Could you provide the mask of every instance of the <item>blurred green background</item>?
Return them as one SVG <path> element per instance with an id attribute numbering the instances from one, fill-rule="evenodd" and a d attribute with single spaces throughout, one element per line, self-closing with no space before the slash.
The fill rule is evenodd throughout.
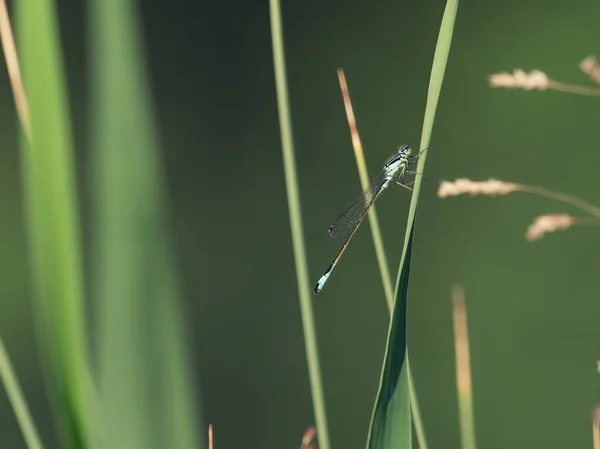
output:
<path id="1" fill-rule="evenodd" d="M 450 292 L 452 282 L 465 283 L 469 321 L 477 444 L 484 448 L 591 447 L 590 411 L 600 397 L 596 360 L 600 358 L 598 279 L 600 233 L 597 227 L 582 227 L 552 234 L 533 244 L 524 240 L 526 227 L 540 214 L 578 211 L 546 199 L 516 194 L 500 198 L 436 198 L 440 180 L 497 178 L 566 192 L 600 205 L 597 183 L 600 100 L 556 92 L 508 91 L 488 88 L 487 75 L 502 71 L 542 69 L 555 81 L 592 85 L 576 66 L 588 54 L 598 54 L 600 6 L 597 1 L 465 1 L 461 3 L 432 139 L 416 227 L 408 320 L 411 362 L 430 448 L 459 447 Z M 214 424 L 215 448 L 298 448 L 304 429 L 313 424 L 312 410 L 291 245 L 274 86 L 268 2 L 140 1 L 155 105 L 186 302 L 185 307 L 206 421 Z M 371 176 L 402 142 L 418 146 L 432 57 L 444 5 L 443 1 L 311 1 L 282 4 L 293 122 L 310 272 L 315 282 L 339 248 L 327 242 L 326 227 L 361 190 L 336 74 L 337 67 L 344 67 Z M 365 223 L 314 306 L 332 445 L 349 449 L 363 447 L 378 383 L 389 318 L 371 239 Z M 6 71 L 0 71 L 0 203 L 0 329 L 46 447 L 58 447 L 38 358 L 24 230 L 15 109 Z M 89 249 L 88 86 L 86 3 L 75 0 L 58 1 L 75 133 L 82 212 Z M 399 262 L 409 197 L 404 189 L 392 188 L 378 201 L 378 212 L 393 273 Z M 4 391 L 0 389 L 0 447 L 25 447 Z"/>

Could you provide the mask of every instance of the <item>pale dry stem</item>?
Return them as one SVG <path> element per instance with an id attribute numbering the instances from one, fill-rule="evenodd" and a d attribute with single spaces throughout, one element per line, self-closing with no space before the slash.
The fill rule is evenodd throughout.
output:
<path id="1" fill-rule="evenodd" d="M 346 112 L 351 135 L 352 143 L 354 149 L 357 154 L 357 158 L 364 158 L 362 151 L 362 146 L 357 127 L 356 121 L 351 102 L 345 75 L 343 69 L 338 69 L 337 72 Z"/>
<path id="2" fill-rule="evenodd" d="M 457 380 L 457 387 L 459 395 L 471 395 L 471 377 L 467 318 L 465 304 L 465 296 L 464 287 L 459 284 L 455 284 L 452 290 L 452 300 L 454 329 L 455 349 Z"/>
<path id="3" fill-rule="evenodd" d="M 594 410 L 592 418 L 593 424 L 593 445 L 594 449 L 600 449 L 600 405 L 597 405 Z"/>
<path id="4" fill-rule="evenodd" d="M 465 293 L 464 286 L 460 284 L 455 284 L 452 289 L 452 304 L 454 331 L 456 370 L 456 378 L 458 395 L 459 419 L 461 434 L 461 447 L 465 449 L 476 449 L 473 403 L 470 356 L 468 330 L 467 313 L 465 305 Z"/>
<path id="5" fill-rule="evenodd" d="M 31 141 L 31 133 L 30 124 L 28 103 L 24 87 L 17 53 L 13 34 L 9 16 L 5 0 L 0 0 L 0 38 L 4 53 L 14 98 L 18 115 L 29 141 Z"/>

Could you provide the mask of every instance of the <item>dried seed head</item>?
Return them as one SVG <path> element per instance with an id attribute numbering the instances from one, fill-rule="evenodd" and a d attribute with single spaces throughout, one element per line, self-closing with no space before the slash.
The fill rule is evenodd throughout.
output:
<path id="1" fill-rule="evenodd" d="M 529 74 L 520 69 L 515 69 L 512 74 L 505 72 L 494 74 L 489 77 L 490 87 L 521 88 L 527 90 L 539 89 L 540 90 L 545 90 L 550 87 L 550 81 L 546 74 L 538 70 L 531 71 Z"/>
<path id="2" fill-rule="evenodd" d="M 581 71 L 588 75 L 589 78 L 598 83 L 600 83 L 600 66 L 595 56 L 588 56 L 580 63 L 579 67 Z"/>
<path id="3" fill-rule="evenodd" d="M 518 184 L 499 181 L 494 179 L 490 179 L 486 181 L 474 181 L 464 178 L 453 181 L 443 181 L 438 190 L 438 196 L 442 198 L 464 194 L 477 195 L 489 195 L 494 196 L 499 195 L 503 195 L 520 190 L 520 185 Z"/>
<path id="4" fill-rule="evenodd" d="M 531 241 L 539 239 L 547 232 L 554 232 L 558 230 L 563 230 L 568 228 L 575 223 L 575 219 L 571 216 L 567 214 L 550 214 L 537 217 L 533 223 L 528 228 L 526 236 L 527 240 Z"/>
<path id="5" fill-rule="evenodd" d="M 303 436 L 301 449 L 313 449 L 314 447 L 312 444 L 316 436 L 317 432 L 316 427 L 312 426 L 307 429 L 306 430 Z"/>
<path id="6" fill-rule="evenodd" d="M 579 65 L 580 70 L 586 74 L 590 74 L 597 66 L 598 68 L 597 61 L 597 60 L 595 56 L 589 56 L 584 59 L 583 59 Z"/>

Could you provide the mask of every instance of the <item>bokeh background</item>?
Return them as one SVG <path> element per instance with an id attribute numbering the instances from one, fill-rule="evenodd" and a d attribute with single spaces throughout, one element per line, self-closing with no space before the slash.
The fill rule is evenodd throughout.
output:
<path id="1" fill-rule="evenodd" d="M 434 128 L 417 218 L 408 321 L 412 367 L 430 448 L 459 448 L 450 291 L 453 282 L 465 283 L 468 309 L 477 443 L 484 448 L 591 448 L 591 410 L 600 399 L 600 378 L 595 365 L 600 356 L 598 283 L 600 228 L 589 226 L 556 233 L 532 244 L 524 239 L 526 228 L 538 214 L 578 211 L 543 198 L 518 193 L 500 198 L 436 198 L 439 181 L 463 177 L 521 182 L 569 193 L 600 205 L 598 189 L 600 99 L 555 92 L 507 91 L 488 87 L 487 75 L 503 71 L 541 69 L 553 79 L 567 83 L 593 85 L 576 67 L 585 56 L 598 53 L 600 4 L 593 1 L 466 1 L 461 2 Z M 215 448 L 298 448 L 304 429 L 314 424 L 291 243 L 274 87 L 268 1 L 197 2 L 141 0 L 147 55 L 169 191 L 169 201 L 199 390 L 198 400 L 207 421 L 214 424 Z M 371 177 L 400 143 L 418 146 L 432 58 L 444 4 L 439 0 L 362 2 L 334 0 L 308 1 L 282 4 L 292 113 L 310 275 L 316 281 L 339 248 L 326 238 L 327 225 L 361 191 L 336 74 L 338 66 L 345 69 Z M 367 222 L 358 233 L 322 294 L 313 300 L 332 446 L 350 449 L 363 447 L 378 383 L 389 319 Z M 47 447 L 58 447 L 36 344 L 23 217 L 16 116 L 5 65 L 0 62 L 0 205 L 0 329 Z M 88 46 L 85 1 L 58 1 L 75 133 L 81 208 L 89 246 Z M 410 195 L 403 188 L 390 188 L 377 204 L 390 265 L 395 273 L 400 258 Z M 3 448 L 25 447 L 5 391 L 0 388 L 0 434 Z"/>

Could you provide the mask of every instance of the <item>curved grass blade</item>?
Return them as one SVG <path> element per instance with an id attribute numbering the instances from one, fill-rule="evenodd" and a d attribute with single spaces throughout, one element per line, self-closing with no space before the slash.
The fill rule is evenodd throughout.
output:
<path id="1" fill-rule="evenodd" d="M 147 76 L 145 72 L 137 2 L 130 0 L 109 1 L 92 0 L 90 9 L 93 80 L 92 140 L 94 209 L 93 231 L 94 255 L 93 287 L 98 313 L 97 337 L 99 360 L 99 383 L 101 394 L 101 411 L 94 437 L 95 448 L 158 449 L 170 448 L 193 449 L 205 447 L 205 438 L 199 438 L 198 429 L 204 428 L 196 413 L 194 390 L 180 302 L 181 296 L 172 251 L 165 195 L 165 188 Z"/>
<path id="2" fill-rule="evenodd" d="M 411 232 L 408 238 L 408 244 L 406 252 L 408 263 L 403 264 L 400 272 L 397 298 L 391 321 L 386 351 L 379 390 L 371 422 L 367 448 L 372 449 L 410 448 L 412 439 L 411 426 L 409 385 L 408 380 L 408 371 L 405 363 L 407 355 L 406 346 L 406 301 L 410 271 L 410 260 L 412 249 L 414 229 L 411 225 Z"/>
<path id="3" fill-rule="evenodd" d="M 76 184 L 72 151 L 72 132 L 55 5 L 52 0 L 21 0 L 16 6 L 19 49 L 22 62 L 23 83 L 29 101 L 29 122 L 26 116 L 26 108 L 18 107 L 27 136 L 21 136 L 21 150 L 28 243 L 35 287 L 38 338 L 44 355 L 45 376 L 64 448 L 86 448 L 89 441 L 90 388 L 87 361 L 87 340 L 83 308 L 83 282 L 79 219 L 76 201 Z M 15 96 L 19 104 L 23 96 Z"/>
<path id="4" fill-rule="evenodd" d="M 416 213 L 422 179 L 422 175 L 416 175 L 409 211 L 404 246 L 397 281 L 394 307 L 388 333 L 388 339 L 379 389 L 373 412 L 367 444 L 367 449 L 409 449 L 412 445 L 411 420 L 409 394 L 408 354 L 406 336 L 406 317 L 408 289 Z M 444 12 L 433 61 L 420 146 L 421 149 L 428 148 L 449 52 L 458 4 L 458 0 L 448 0 Z M 416 172 L 423 173 L 427 156 L 431 151 L 426 151 L 419 159 Z"/>

